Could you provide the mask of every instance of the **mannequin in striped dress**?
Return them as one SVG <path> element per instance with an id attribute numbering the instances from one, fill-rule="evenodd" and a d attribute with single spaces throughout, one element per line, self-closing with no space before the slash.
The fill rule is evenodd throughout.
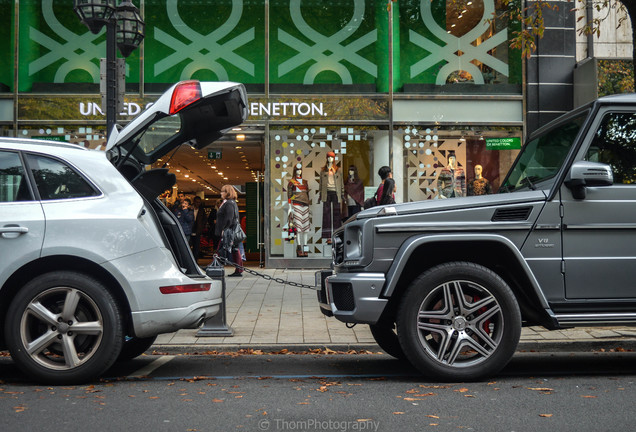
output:
<path id="1" fill-rule="evenodd" d="M 294 170 L 294 174 L 287 187 L 289 210 L 288 217 L 290 226 L 294 226 L 296 229 L 297 257 L 308 257 L 307 239 L 310 228 L 309 198 L 307 181 L 302 178 L 302 167 L 299 163 Z"/>

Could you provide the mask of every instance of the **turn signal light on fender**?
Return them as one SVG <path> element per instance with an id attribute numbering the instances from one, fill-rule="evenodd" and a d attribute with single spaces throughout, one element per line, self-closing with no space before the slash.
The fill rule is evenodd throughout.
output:
<path id="1" fill-rule="evenodd" d="M 170 115 L 173 115 L 189 105 L 201 99 L 202 95 L 201 89 L 199 81 L 193 80 L 180 82 L 174 89 L 170 105 Z"/>
<path id="2" fill-rule="evenodd" d="M 211 287 L 211 283 L 204 283 L 202 284 L 198 284 L 178 285 L 159 287 L 161 294 L 173 294 L 193 292 L 204 291 L 209 291 Z"/>

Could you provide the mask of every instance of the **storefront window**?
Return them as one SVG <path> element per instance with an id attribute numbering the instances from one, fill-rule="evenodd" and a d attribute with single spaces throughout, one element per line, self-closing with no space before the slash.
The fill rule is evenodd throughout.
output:
<path id="1" fill-rule="evenodd" d="M 405 201 L 417 201 L 431 199 L 439 199 L 496 193 L 502 181 L 517 155 L 520 147 L 521 130 L 497 131 L 477 131 L 471 130 L 459 131 L 423 125 L 399 127 L 403 143 Z"/>
<path id="2" fill-rule="evenodd" d="M 499 12 L 505 7 L 501 0 L 458 1 L 452 0 L 400 0 L 400 73 L 404 92 L 437 93 L 441 92 L 474 94 L 479 93 L 521 94 L 522 72 L 522 61 L 519 51 L 510 49 L 508 41 L 512 33 L 520 24 L 501 17 L 493 18 L 493 13 Z"/>
<path id="3" fill-rule="evenodd" d="M 91 149 L 104 149 L 106 143 L 105 132 L 105 128 L 98 126 L 94 126 L 66 125 L 62 126 L 44 125 L 22 125 L 16 134 L 16 137 L 64 142 L 76 144 Z"/>
<path id="4" fill-rule="evenodd" d="M 379 160 L 386 159 L 388 133 L 372 127 L 334 126 L 330 127 L 314 126 L 296 126 L 292 127 L 272 127 L 270 131 L 270 210 L 269 217 L 271 245 L 270 256 L 274 258 L 294 258 L 298 257 L 325 258 L 331 257 L 330 237 L 333 230 L 341 226 L 343 221 L 358 211 L 364 197 L 364 188 L 374 184 L 375 166 Z M 346 183 L 350 180 L 350 170 L 355 174 L 351 180 L 359 180 L 357 190 L 349 188 Z M 335 171 L 330 179 L 327 170 L 331 158 Z"/>

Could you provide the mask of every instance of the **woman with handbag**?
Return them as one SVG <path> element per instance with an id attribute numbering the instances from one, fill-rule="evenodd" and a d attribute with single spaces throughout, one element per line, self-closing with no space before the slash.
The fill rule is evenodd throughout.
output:
<path id="1" fill-rule="evenodd" d="M 230 185 L 224 185 L 221 189 L 221 199 L 223 200 L 217 212 L 215 231 L 215 235 L 219 237 L 220 241 L 218 249 L 219 256 L 230 258 L 236 265 L 243 266 L 243 261 L 238 248 L 238 242 L 234 231 L 237 226 L 240 230 L 238 206 L 236 202 L 237 196 L 236 190 Z M 231 277 L 241 277 L 243 270 L 236 268 L 235 272 L 229 275 Z"/>

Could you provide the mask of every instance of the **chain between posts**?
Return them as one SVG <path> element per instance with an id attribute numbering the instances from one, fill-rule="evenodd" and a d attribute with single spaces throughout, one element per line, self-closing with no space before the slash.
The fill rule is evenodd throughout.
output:
<path id="1" fill-rule="evenodd" d="M 261 277 L 266 280 L 271 281 L 282 284 L 302 288 L 308 288 L 306 289 L 316 290 L 315 286 L 311 285 L 308 285 L 286 280 L 281 278 L 275 278 L 266 274 L 260 273 L 256 271 L 237 264 L 232 262 L 227 259 L 216 254 L 212 258 L 217 260 L 221 263 L 225 265 L 229 265 L 242 270 L 246 272 L 255 276 Z"/>

